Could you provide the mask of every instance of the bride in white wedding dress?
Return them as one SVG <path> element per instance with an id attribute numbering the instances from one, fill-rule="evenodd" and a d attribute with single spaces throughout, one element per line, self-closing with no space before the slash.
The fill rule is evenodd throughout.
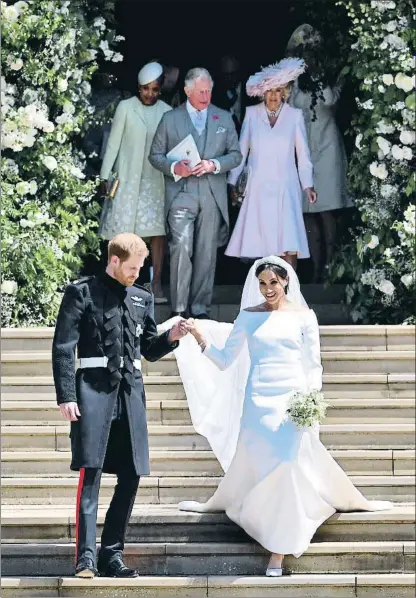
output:
<path id="1" fill-rule="evenodd" d="M 214 495 L 205 504 L 186 500 L 178 505 L 181 510 L 203 512 L 225 511 L 227 515 L 272 554 L 266 575 L 279 577 L 282 573 L 282 562 L 284 554 L 294 554 L 297 558 L 306 550 L 318 527 L 336 511 L 377 510 L 389 509 L 393 505 L 388 502 L 369 501 L 357 490 L 320 441 L 318 428 L 299 428 L 285 416 L 289 396 L 295 391 L 321 390 L 322 374 L 318 323 L 314 312 L 306 307 L 295 271 L 283 259 L 273 256 L 256 261 L 251 269 L 244 288 L 241 310 L 233 326 L 207 321 L 188 320 L 184 325 L 192 335 L 185 338 L 176 354 L 194 426 L 198 432 L 206 436 L 226 473 Z"/>

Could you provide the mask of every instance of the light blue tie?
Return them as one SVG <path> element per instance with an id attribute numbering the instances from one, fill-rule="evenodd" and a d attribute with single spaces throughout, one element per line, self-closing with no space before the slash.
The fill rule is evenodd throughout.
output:
<path id="1" fill-rule="evenodd" d="M 199 136 L 202 134 L 205 128 L 204 119 L 204 115 L 203 117 L 202 111 L 197 111 L 196 113 L 194 125 L 197 131 Z"/>

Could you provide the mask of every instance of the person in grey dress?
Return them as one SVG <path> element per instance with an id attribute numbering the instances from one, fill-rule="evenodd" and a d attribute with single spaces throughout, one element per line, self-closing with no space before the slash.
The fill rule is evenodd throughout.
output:
<path id="1" fill-rule="evenodd" d="M 347 193 L 347 161 L 343 140 L 335 119 L 336 106 L 341 94 L 344 82 L 342 76 L 332 85 L 324 81 L 324 75 L 321 71 L 319 56 L 322 51 L 320 34 L 309 25 L 305 24 L 296 29 L 292 35 L 287 47 L 287 54 L 304 58 L 308 66 L 308 75 L 317 88 L 317 96 L 314 102 L 311 90 L 303 88 L 301 77 L 294 82 L 290 99 L 290 105 L 303 111 L 314 174 L 315 186 L 320 201 L 311 205 L 304 196 L 303 209 L 309 247 L 314 267 L 313 282 L 321 282 L 325 264 L 331 262 L 337 234 L 337 211 L 343 208 L 352 206 L 352 202 Z"/>
<path id="2" fill-rule="evenodd" d="M 113 173 L 119 178 L 119 184 L 113 199 L 107 197 L 104 204 L 99 232 L 107 239 L 124 232 L 130 232 L 150 241 L 153 275 L 151 289 L 154 295 L 155 303 L 166 303 L 167 299 L 163 295 L 161 278 L 165 246 L 164 185 L 163 175 L 150 164 L 148 156 L 155 131 L 162 117 L 171 107 L 159 99 L 161 91 L 163 68 L 159 63 L 152 62 L 145 65 L 138 74 L 139 88 L 139 95 L 120 102 L 115 114 L 100 173 L 101 178 L 107 182 Z"/>

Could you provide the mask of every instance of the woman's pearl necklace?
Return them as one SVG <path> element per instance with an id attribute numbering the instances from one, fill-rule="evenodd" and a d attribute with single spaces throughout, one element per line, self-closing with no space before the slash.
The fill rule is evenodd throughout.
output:
<path id="1" fill-rule="evenodd" d="M 281 103 L 278 110 L 276 111 L 270 111 L 266 105 L 266 110 L 269 117 L 273 118 L 277 118 L 279 116 L 283 106 L 283 102 L 281 102 Z"/>

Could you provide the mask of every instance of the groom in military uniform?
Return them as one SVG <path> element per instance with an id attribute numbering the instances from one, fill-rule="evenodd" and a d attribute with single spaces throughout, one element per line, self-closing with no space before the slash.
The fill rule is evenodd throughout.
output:
<path id="1" fill-rule="evenodd" d="M 149 361 L 156 361 L 177 347 L 179 341 L 186 333 L 180 321 L 165 333 L 158 335 L 154 315 L 153 295 L 134 283 L 148 253 L 147 247 L 142 239 L 134 234 L 122 233 L 111 240 L 108 249 L 108 264 L 105 272 L 98 276 L 85 278 L 69 285 L 65 292 L 57 320 L 52 352 L 53 372 L 58 404 L 64 418 L 71 423 L 72 470 L 80 471 L 76 509 L 76 577 L 93 578 L 98 572 L 105 576 L 127 578 L 138 576 L 138 571 L 125 566 L 122 557 L 126 532 L 141 475 L 149 475 L 149 455 L 144 390 L 141 369 L 141 355 Z M 117 474 L 117 484 L 104 523 L 98 565 L 96 559 L 96 526 L 99 490 L 102 472 Z M 75 372 L 75 351 L 77 347 L 80 367 Z"/>

